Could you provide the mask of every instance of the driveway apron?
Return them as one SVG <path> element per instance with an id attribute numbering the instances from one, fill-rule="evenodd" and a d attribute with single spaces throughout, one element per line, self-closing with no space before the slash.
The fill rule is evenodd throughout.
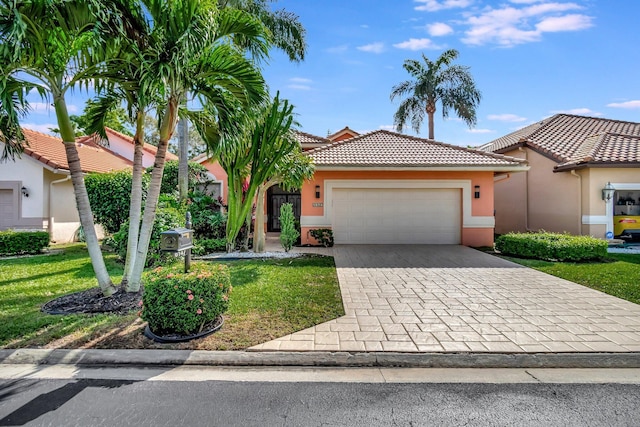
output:
<path id="1" fill-rule="evenodd" d="M 495 352 L 499 353 L 548 352 L 640 352 L 640 306 L 467 247 L 451 245 L 338 245 L 333 250 L 345 311 L 345 316 L 251 348 L 260 351 L 380 351 L 403 352 Z"/>

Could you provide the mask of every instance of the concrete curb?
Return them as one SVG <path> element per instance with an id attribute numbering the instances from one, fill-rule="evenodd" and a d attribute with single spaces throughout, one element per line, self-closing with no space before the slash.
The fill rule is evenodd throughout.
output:
<path id="1" fill-rule="evenodd" d="M 0 364 L 17 364 L 99 366 L 137 366 L 141 367 L 158 366 L 280 366 L 317 367 L 395 367 L 418 368 L 640 368 L 640 352 L 622 353 L 446 353 L 332 352 L 266 352 L 179 350 L 106 350 L 22 349 L 10 350 L 2 349 L 0 353 Z"/>

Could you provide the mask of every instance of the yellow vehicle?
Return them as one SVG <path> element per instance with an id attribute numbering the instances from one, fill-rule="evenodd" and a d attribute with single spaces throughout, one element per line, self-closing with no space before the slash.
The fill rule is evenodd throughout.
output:
<path id="1" fill-rule="evenodd" d="M 614 236 L 627 240 L 636 239 L 640 240 L 640 216 L 622 215 L 616 215 L 613 217 L 614 221 Z"/>

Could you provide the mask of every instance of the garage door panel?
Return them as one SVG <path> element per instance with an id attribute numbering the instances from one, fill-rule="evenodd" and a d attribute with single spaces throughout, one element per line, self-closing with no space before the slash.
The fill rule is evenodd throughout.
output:
<path id="1" fill-rule="evenodd" d="M 389 189 L 347 189 L 333 188 L 332 226 L 336 243 L 367 244 L 459 244 L 461 232 L 461 208 L 460 189 Z"/>

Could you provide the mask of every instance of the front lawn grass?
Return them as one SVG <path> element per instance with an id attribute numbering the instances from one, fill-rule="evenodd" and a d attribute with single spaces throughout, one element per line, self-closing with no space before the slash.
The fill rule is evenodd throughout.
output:
<path id="1" fill-rule="evenodd" d="M 233 289 L 222 329 L 206 338 L 178 344 L 157 344 L 141 335 L 145 323 L 134 313 L 125 316 L 111 315 L 77 315 L 55 316 L 42 313 L 39 308 L 48 301 L 62 295 L 87 289 L 96 285 L 92 267 L 84 245 L 70 245 L 64 249 L 64 254 L 0 260 L 0 347 L 7 348 L 40 347 L 51 348 L 156 348 L 234 350 L 242 349 L 342 316 L 344 312 L 333 257 L 307 256 L 293 259 L 265 260 L 249 260 L 225 262 L 230 267 Z M 121 281 L 122 268 L 113 255 L 107 254 L 105 258 L 114 283 Z"/>
<path id="2" fill-rule="evenodd" d="M 581 263 L 565 262 L 554 262 L 506 257 L 505 258 L 522 265 L 589 287 L 640 305 L 640 255 L 634 254 L 615 254 L 611 253 L 605 260 L 598 262 L 585 262 Z"/>

